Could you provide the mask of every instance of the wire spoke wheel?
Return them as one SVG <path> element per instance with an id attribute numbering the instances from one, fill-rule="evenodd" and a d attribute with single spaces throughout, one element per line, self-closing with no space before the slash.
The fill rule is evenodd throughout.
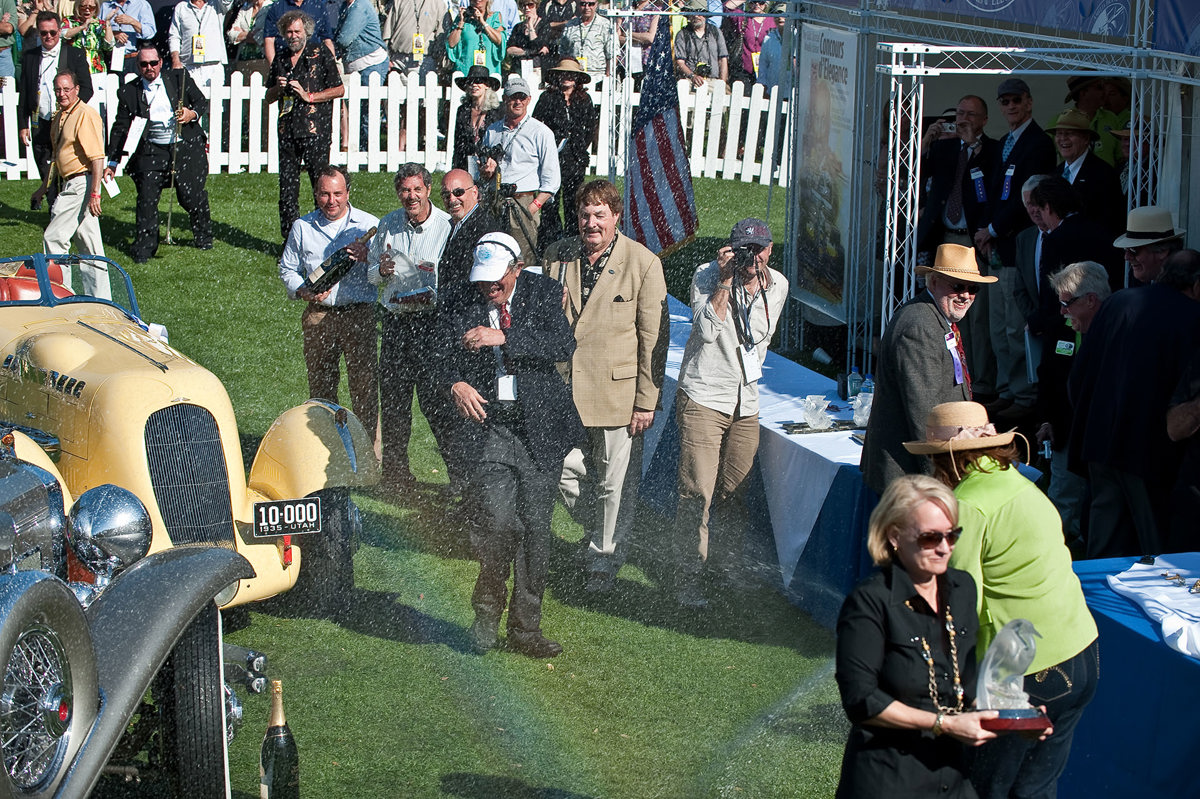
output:
<path id="1" fill-rule="evenodd" d="M 10 656 L 0 697 L 0 739 L 3 743 L 5 768 L 14 786 L 23 790 L 36 789 L 54 769 L 68 743 L 64 736 L 70 717 L 73 695 L 65 651 L 55 632 L 36 625 L 21 634 Z"/>

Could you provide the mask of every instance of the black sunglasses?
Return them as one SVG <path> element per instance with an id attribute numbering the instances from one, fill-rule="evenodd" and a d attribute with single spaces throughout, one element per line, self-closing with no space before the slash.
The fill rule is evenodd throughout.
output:
<path id="1" fill-rule="evenodd" d="M 160 60 L 155 60 L 151 61 L 138 61 L 138 67 L 153 67 L 158 65 L 161 63 Z"/>
<path id="2" fill-rule="evenodd" d="M 1083 298 L 1084 295 L 1076 295 L 1065 301 L 1060 300 L 1060 306 L 1064 309 L 1070 308 L 1072 304 L 1079 300 Z"/>
<path id="3" fill-rule="evenodd" d="M 972 295 L 976 295 L 980 289 L 976 284 L 960 283 L 954 283 L 952 284 L 947 284 L 952 293 L 958 294 L 966 292 Z"/>
<path id="4" fill-rule="evenodd" d="M 946 532 L 924 531 L 918 533 L 916 539 L 922 549 L 933 549 L 937 547 L 944 538 L 949 546 L 953 547 L 962 535 L 962 527 L 956 527 Z"/>
<path id="5" fill-rule="evenodd" d="M 473 186 L 471 187 L 458 187 L 451 190 L 442 190 L 440 195 L 444 198 L 447 198 L 451 196 L 458 198 L 463 196 L 469 188 L 476 188 Z"/>
<path id="6" fill-rule="evenodd" d="M 59 36 L 59 30 L 48 30 L 46 31 L 39 31 L 39 36 L 43 38 L 53 38 Z"/>

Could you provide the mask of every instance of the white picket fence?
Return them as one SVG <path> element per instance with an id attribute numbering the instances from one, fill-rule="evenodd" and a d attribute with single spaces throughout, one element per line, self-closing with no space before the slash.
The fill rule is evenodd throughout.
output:
<path id="1" fill-rule="evenodd" d="M 453 148 L 453 119 L 464 94 L 455 87 L 439 88 L 433 74 L 423 83 L 392 72 L 383 85 L 373 75 L 369 87 L 351 81 L 335 109 L 331 161 L 354 171 L 394 171 L 404 162 L 419 162 L 432 171 L 447 170 Z M 719 84 L 694 89 L 687 80 L 678 83 L 682 127 L 687 132 L 692 175 L 785 186 L 789 168 L 788 101 L 775 89 L 765 96 L 761 85 L 733 84 L 728 92 Z M 261 76 L 234 72 L 227 85 L 212 87 L 209 121 L 209 173 L 278 172 L 277 119 L 275 108 L 264 108 L 265 90 Z M 15 83 L 9 80 L 0 92 L 0 124 L 5 156 L 0 173 L 10 180 L 37 176 L 28 148 L 19 145 Z M 608 85 L 594 98 L 601 104 L 600 129 L 591 159 L 592 173 L 606 175 L 609 169 L 612 116 Z M 109 74 L 92 76 L 96 92 L 90 103 L 104 113 L 110 130 L 116 115 L 115 95 L 122 76 Z M 348 140 L 343 148 L 338 121 L 341 103 L 348 103 Z M 368 118 L 366 142 L 358 140 L 364 99 Z M 618 174 L 623 174 L 625 137 L 618 137 Z M 404 150 L 399 148 L 402 127 L 407 133 Z M 446 122 L 439 127 L 439 114 L 445 114 Z"/>

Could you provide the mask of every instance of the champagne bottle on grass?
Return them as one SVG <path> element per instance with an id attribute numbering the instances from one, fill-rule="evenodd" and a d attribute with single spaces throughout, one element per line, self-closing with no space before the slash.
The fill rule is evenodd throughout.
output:
<path id="1" fill-rule="evenodd" d="M 270 719 L 260 753 L 260 799 L 299 799 L 299 765 L 297 744 L 286 721 L 283 705 L 281 681 L 275 679 L 272 683 Z"/>

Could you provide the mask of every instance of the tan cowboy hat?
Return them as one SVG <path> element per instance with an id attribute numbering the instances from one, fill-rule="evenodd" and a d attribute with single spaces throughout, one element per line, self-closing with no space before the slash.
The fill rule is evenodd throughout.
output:
<path id="1" fill-rule="evenodd" d="M 1139 247 L 1180 238 L 1187 230 L 1173 228 L 1172 214 L 1168 209 L 1156 206 L 1143 206 L 1129 211 L 1127 218 L 1127 232 L 1113 241 L 1113 246 L 1118 248 Z"/>
<path id="2" fill-rule="evenodd" d="M 997 282 L 998 278 L 994 276 L 983 275 L 980 273 L 973 248 L 955 244 L 943 244 L 937 248 L 933 266 L 916 266 L 916 275 L 925 275 L 931 272 L 935 272 L 948 278 L 960 280 L 971 283 L 988 284 Z"/>
<path id="3" fill-rule="evenodd" d="M 577 84 L 582 85 L 588 83 L 591 79 L 589 74 L 584 70 L 576 59 L 571 57 L 563 57 L 555 67 L 548 71 L 553 72 L 571 74 L 575 79 Z"/>
<path id="4" fill-rule="evenodd" d="M 1073 130 L 1088 133 L 1090 138 L 1097 139 L 1099 134 L 1091 126 L 1090 120 L 1084 113 L 1076 109 L 1065 109 L 1056 119 L 1053 126 L 1046 128 L 1047 132 L 1052 134 L 1059 130 Z"/>
<path id="5" fill-rule="evenodd" d="M 1079 94 L 1084 88 L 1097 82 L 1103 81 L 1104 77 L 1083 75 L 1077 75 L 1068 78 L 1067 83 L 1068 92 L 1064 99 L 1064 102 L 1072 102 L 1076 100 Z"/>
<path id="6" fill-rule="evenodd" d="M 687 0 L 681 10 L 686 14 L 703 14 L 708 13 L 708 7 L 705 0 Z"/>
<path id="7" fill-rule="evenodd" d="M 927 415 L 925 441 L 904 442 L 905 449 L 912 454 L 925 455 L 941 454 L 1006 446 L 1012 443 L 1016 428 L 1005 433 L 997 433 L 993 424 L 989 422 L 986 409 L 979 403 L 962 401 L 937 404 Z"/>

